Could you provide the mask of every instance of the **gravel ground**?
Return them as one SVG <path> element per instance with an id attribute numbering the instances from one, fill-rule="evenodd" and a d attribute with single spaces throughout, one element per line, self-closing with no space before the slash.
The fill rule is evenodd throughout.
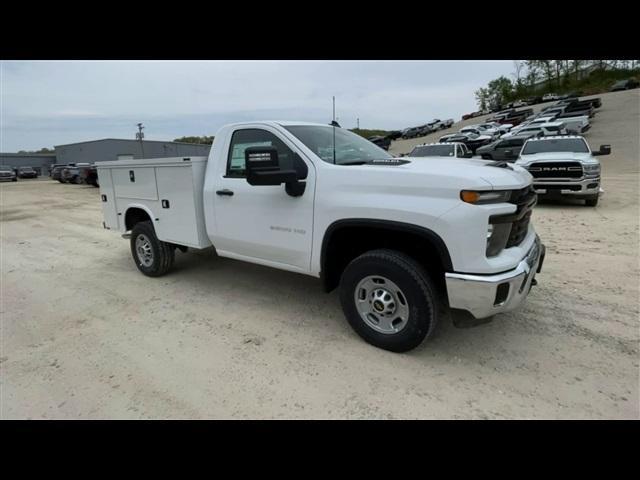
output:
<path id="1" fill-rule="evenodd" d="M 394 354 L 369 346 L 352 332 L 343 317 L 336 292 L 326 295 L 316 279 L 216 257 L 210 252 L 178 254 L 174 273 L 154 280 L 140 275 L 132 262 L 128 243 L 113 232 L 103 230 L 98 190 L 93 187 L 66 185 L 44 179 L 0 185 L 1 299 L 2 332 L 0 418 L 427 418 L 514 418 L 639 419 L 639 182 L 640 90 L 600 95 L 604 103 L 586 136 L 593 148 L 610 142 L 613 154 L 602 158 L 604 196 L 596 209 L 575 202 L 543 203 L 536 207 L 534 222 L 548 249 L 544 269 L 523 308 L 475 328 L 459 329 L 444 321 L 433 339 L 408 354 Z M 408 152 L 419 140 L 394 142 L 391 152 Z"/>

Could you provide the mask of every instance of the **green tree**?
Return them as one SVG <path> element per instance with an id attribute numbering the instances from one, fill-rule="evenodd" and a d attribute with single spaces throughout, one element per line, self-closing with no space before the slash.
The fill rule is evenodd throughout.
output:
<path id="1" fill-rule="evenodd" d="M 173 141 L 178 142 L 188 143 L 205 144 L 212 145 L 214 138 L 214 136 L 185 136 L 183 137 L 174 139 Z"/>

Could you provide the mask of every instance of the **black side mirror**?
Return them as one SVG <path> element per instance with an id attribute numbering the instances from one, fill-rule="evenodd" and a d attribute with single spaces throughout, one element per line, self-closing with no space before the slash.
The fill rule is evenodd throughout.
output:
<path id="1" fill-rule="evenodd" d="M 470 152 L 465 153 L 463 156 L 463 158 L 471 158 L 473 157 L 473 153 L 469 151 Z"/>
<path id="2" fill-rule="evenodd" d="M 592 155 L 596 156 L 609 155 L 611 152 L 611 146 L 609 145 L 601 145 L 599 151 L 596 151 L 592 152 Z"/>
<path id="3" fill-rule="evenodd" d="M 282 170 L 279 164 L 277 148 L 273 147 L 250 147 L 245 150 L 245 166 L 247 182 L 253 186 L 257 186 L 280 185 L 284 183 L 288 194 L 292 196 L 301 196 L 304 192 L 305 182 L 299 182 L 297 172 L 293 169 Z"/>

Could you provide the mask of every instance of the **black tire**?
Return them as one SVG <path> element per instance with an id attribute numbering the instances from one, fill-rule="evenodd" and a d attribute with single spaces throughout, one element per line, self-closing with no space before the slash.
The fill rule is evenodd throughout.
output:
<path id="1" fill-rule="evenodd" d="M 585 205 L 591 207 L 595 207 L 598 205 L 599 197 L 600 196 L 594 196 L 596 197 L 589 198 L 585 200 Z"/>
<path id="2" fill-rule="evenodd" d="M 175 247 L 168 243 L 159 240 L 156 235 L 151 221 L 144 221 L 136 224 L 133 228 L 130 243 L 132 256 L 137 267 L 145 276 L 156 277 L 161 276 L 167 273 L 171 268 L 174 262 L 175 256 Z M 149 241 L 152 254 L 152 260 L 150 265 L 145 265 L 139 257 L 136 247 L 136 239 L 143 234 Z"/>
<path id="3" fill-rule="evenodd" d="M 17 182 L 17 177 L 15 178 L 14 179 L 13 177 L 12 182 Z"/>
<path id="4" fill-rule="evenodd" d="M 394 352 L 406 352 L 420 345 L 434 330 L 438 320 L 439 305 L 435 287 L 424 268 L 409 256 L 395 250 L 380 249 L 367 252 L 351 261 L 342 274 L 340 282 L 340 299 L 345 316 L 354 331 L 367 342 L 377 347 Z M 405 300 L 408 311 L 408 317 L 403 328 L 396 333 L 382 333 L 369 326 L 360 314 L 356 305 L 355 295 L 359 282 L 369 276 L 381 276 L 396 284 Z"/>
<path id="5" fill-rule="evenodd" d="M 83 183 L 82 178 L 79 176 L 77 176 L 73 178 L 73 183 L 78 185 L 82 183 Z"/>

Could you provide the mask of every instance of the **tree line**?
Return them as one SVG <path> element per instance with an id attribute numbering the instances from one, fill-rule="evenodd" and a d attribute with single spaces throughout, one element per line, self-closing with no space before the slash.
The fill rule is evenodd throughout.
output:
<path id="1" fill-rule="evenodd" d="M 182 136 L 184 137 L 177 138 L 172 141 L 177 142 L 190 143 L 201 144 L 205 144 L 212 145 L 214 138 L 214 136 Z"/>
<path id="2" fill-rule="evenodd" d="M 475 98 L 481 110 L 489 109 L 495 106 L 500 106 L 513 101 L 543 95 L 547 93 L 566 93 L 575 89 L 583 90 L 584 95 L 599 93 L 607 90 L 614 81 L 640 75 L 640 60 L 523 60 L 514 62 L 514 70 L 511 75 L 512 79 L 502 76 L 489 82 L 486 87 L 482 87 L 475 92 Z"/>

